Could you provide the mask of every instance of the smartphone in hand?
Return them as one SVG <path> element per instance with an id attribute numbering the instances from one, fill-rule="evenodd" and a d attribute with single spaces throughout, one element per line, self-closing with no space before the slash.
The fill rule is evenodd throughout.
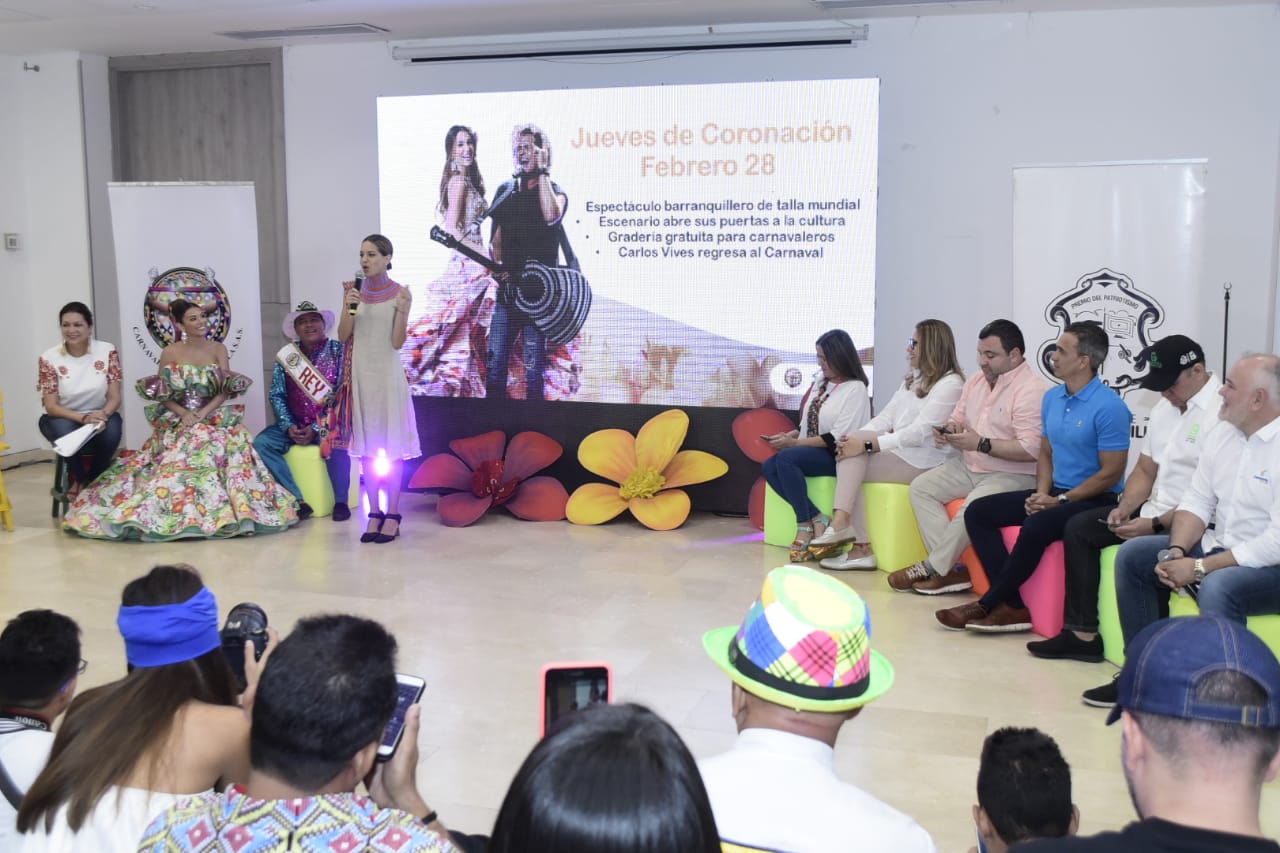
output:
<path id="1" fill-rule="evenodd" d="M 542 671 L 541 710 L 541 724 L 540 733 L 543 737 L 559 720 L 592 704 L 612 702 L 612 671 L 609 663 L 597 661 L 593 662 L 555 662 L 546 664 Z"/>
<path id="2" fill-rule="evenodd" d="M 419 701 L 425 689 L 425 680 L 415 676 L 397 673 L 397 702 L 395 710 L 385 730 L 377 752 L 377 761 L 384 762 L 391 758 L 399 744 L 403 734 L 407 709 Z"/>

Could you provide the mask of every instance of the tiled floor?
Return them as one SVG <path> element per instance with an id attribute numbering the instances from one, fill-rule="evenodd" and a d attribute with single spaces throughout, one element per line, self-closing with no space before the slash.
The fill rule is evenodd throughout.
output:
<path id="1" fill-rule="evenodd" d="M 432 496 L 407 495 L 403 538 L 388 545 L 359 545 L 360 523 L 313 519 L 286 533 L 255 539 L 144 545 L 92 542 L 59 532 L 49 515 L 49 463 L 4 471 L 18 527 L 0 535 L 0 616 L 43 605 L 65 612 L 81 623 L 89 667 L 83 687 L 113 679 L 124 672 L 123 648 L 113 623 L 121 586 L 157 563 L 187 562 L 200 568 L 224 612 L 239 600 L 257 601 L 283 631 L 301 615 L 344 610 L 380 619 L 398 635 L 401 669 L 426 678 L 420 783 L 428 800 L 451 826 L 471 832 L 487 832 L 513 773 L 534 742 L 538 723 L 538 672 L 547 660 L 604 658 L 614 664 L 617 698 L 649 704 L 676 726 L 697 757 L 715 754 L 733 741 L 728 681 L 700 650 L 703 630 L 739 621 L 768 569 L 787 561 L 786 550 L 764 545 L 745 520 L 696 515 L 679 531 L 647 531 L 628 517 L 598 528 L 520 522 L 500 511 L 467 529 L 446 529 L 438 523 Z M 879 572 L 840 575 L 865 597 L 873 613 L 874 645 L 896 665 L 897 681 L 889 693 L 844 728 L 836 753 L 841 775 L 919 819 L 944 851 L 964 851 L 972 842 L 971 808 L 979 750 L 985 734 L 1002 725 L 1036 725 L 1056 736 L 1072 768 L 1083 833 L 1118 827 L 1133 817 L 1118 758 L 1119 732 L 1103 725 L 1104 712 L 1081 705 L 1079 692 L 1111 678 L 1111 665 L 1037 661 L 1024 652 L 1025 636 L 977 636 L 945 632 L 931 618 L 939 599 L 891 592 Z M 1280 835 L 1280 784 L 1272 783 L 1263 796 L 1264 829 Z"/>

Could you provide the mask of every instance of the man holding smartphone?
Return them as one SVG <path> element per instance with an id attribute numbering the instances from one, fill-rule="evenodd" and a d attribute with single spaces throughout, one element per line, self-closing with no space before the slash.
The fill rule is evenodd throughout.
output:
<path id="1" fill-rule="evenodd" d="M 1169 595 L 1176 590 L 1196 589 L 1200 612 L 1244 624 L 1249 615 L 1280 613 L 1280 355 L 1246 355 L 1230 368 L 1221 390 L 1220 423 L 1207 437 L 1187 493 L 1179 501 L 1169 533 L 1137 537 L 1122 545 L 1116 560 L 1115 576 L 1118 608 L 1126 649 L 1143 628 L 1167 615 Z M 1115 704 L 1119 688 L 1115 681 L 1084 692 L 1085 704 L 1109 708 Z"/>
<path id="2" fill-rule="evenodd" d="M 144 834 L 139 851 L 205 853 L 237 848 L 252 838 L 256 849 L 286 849 L 300 853 L 329 853 L 339 833 L 351 849 L 405 853 L 455 853 L 446 830 L 418 792 L 415 778 L 418 755 L 419 706 L 413 705 L 406 715 L 403 742 L 386 763 L 374 762 L 385 729 L 397 704 L 396 641 L 379 623 L 351 616 L 333 615 L 300 620 L 291 634 L 274 649 L 268 648 L 256 695 L 244 697 L 251 715 L 250 748 L 251 770 L 246 784 L 186 798 L 154 820 Z M 354 792 L 363 780 L 369 791 L 368 799 Z"/>
<path id="3" fill-rule="evenodd" d="M 1063 631 L 1056 637 L 1026 644 L 1029 652 L 1036 657 L 1102 662 L 1104 648 L 1099 632 L 1098 598 L 1101 550 L 1141 536 L 1164 533 L 1172 523 L 1175 507 L 1189 486 L 1205 438 L 1218 422 L 1220 379 L 1208 371 L 1201 345 L 1181 334 L 1160 339 L 1140 353 L 1135 362 L 1148 364 L 1148 371 L 1139 383 L 1141 387 L 1160 393 L 1162 399 L 1151 409 L 1145 443 L 1136 465 L 1128 477 L 1118 505 L 1078 513 L 1067 522 L 1063 535 L 1066 576 Z"/>

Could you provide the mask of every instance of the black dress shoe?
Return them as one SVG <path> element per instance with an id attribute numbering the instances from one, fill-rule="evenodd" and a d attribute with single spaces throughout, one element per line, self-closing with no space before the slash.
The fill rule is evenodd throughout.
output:
<path id="1" fill-rule="evenodd" d="M 382 524 L 386 516 L 380 512 L 369 512 L 368 517 L 371 522 L 377 521 L 376 525 L 373 525 L 363 533 L 360 538 L 360 543 L 368 543 L 375 542 L 381 534 L 380 532 Z"/>
<path id="2" fill-rule="evenodd" d="M 1048 640 L 1027 642 L 1027 649 L 1033 656 L 1049 659 L 1069 659 L 1087 662 L 1100 662 L 1104 660 L 1104 644 L 1100 635 L 1090 640 L 1083 640 L 1077 637 L 1073 631 L 1065 629 L 1058 635 Z"/>
<path id="3" fill-rule="evenodd" d="M 297 512 L 299 520 L 305 520 L 311 517 L 314 513 L 313 509 L 306 501 L 300 501 L 298 507 Z"/>
<path id="4" fill-rule="evenodd" d="M 337 522 L 341 522 L 350 519 L 352 513 L 348 504 L 344 502 L 336 502 L 332 512 L 332 521 Z"/>
<path id="5" fill-rule="evenodd" d="M 386 521 L 396 521 L 396 531 L 393 535 L 380 532 L 376 536 L 373 541 L 377 544 L 385 544 L 394 540 L 400 536 L 400 523 L 403 517 L 399 514 L 388 513 L 385 517 Z"/>

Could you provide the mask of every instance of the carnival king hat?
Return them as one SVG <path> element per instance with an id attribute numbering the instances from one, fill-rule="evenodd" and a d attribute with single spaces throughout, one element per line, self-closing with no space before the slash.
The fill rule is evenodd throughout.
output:
<path id="1" fill-rule="evenodd" d="M 779 705 L 798 710 L 837 712 L 861 707 L 882 695 L 893 684 L 894 672 L 888 660 L 870 648 L 871 629 L 869 612 L 860 596 L 846 584 L 808 567 L 784 566 L 770 571 L 759 595 L 740 625 L 713 629 L 703 636 L 703 646 L 710 658 L 747 692 Z"/>
<path id="2" fill-rule="evenodd" d="M 291 340 L 297 339 L 298 335 L 295 325 L 299 318 L 307 314 L 318 314 L 323 318 L 325 325 L 325 333 L 327 337 L 332 330 L 335 322 L 335 314 L 331 311 L 319 309 L 315 304 L 309 301 L 303 301 L 298 304 L 296 310 L 285 316 L 282 327 L 285 337 Z"/>
<path id="3" fill-rule="evenodd" d="M 1138 381 L 1142 388 L 1158 392 L 1166 391 L 1176 383 L 1183 370 L 1197 363 L 1204 363 L 1204 352 L 1198 343 L 1184 335 L 1171 335 L 1154 342 L 1139 354 L 1138 361 L 1146 360 L 1149 366 L 1147 374 Z"/>

